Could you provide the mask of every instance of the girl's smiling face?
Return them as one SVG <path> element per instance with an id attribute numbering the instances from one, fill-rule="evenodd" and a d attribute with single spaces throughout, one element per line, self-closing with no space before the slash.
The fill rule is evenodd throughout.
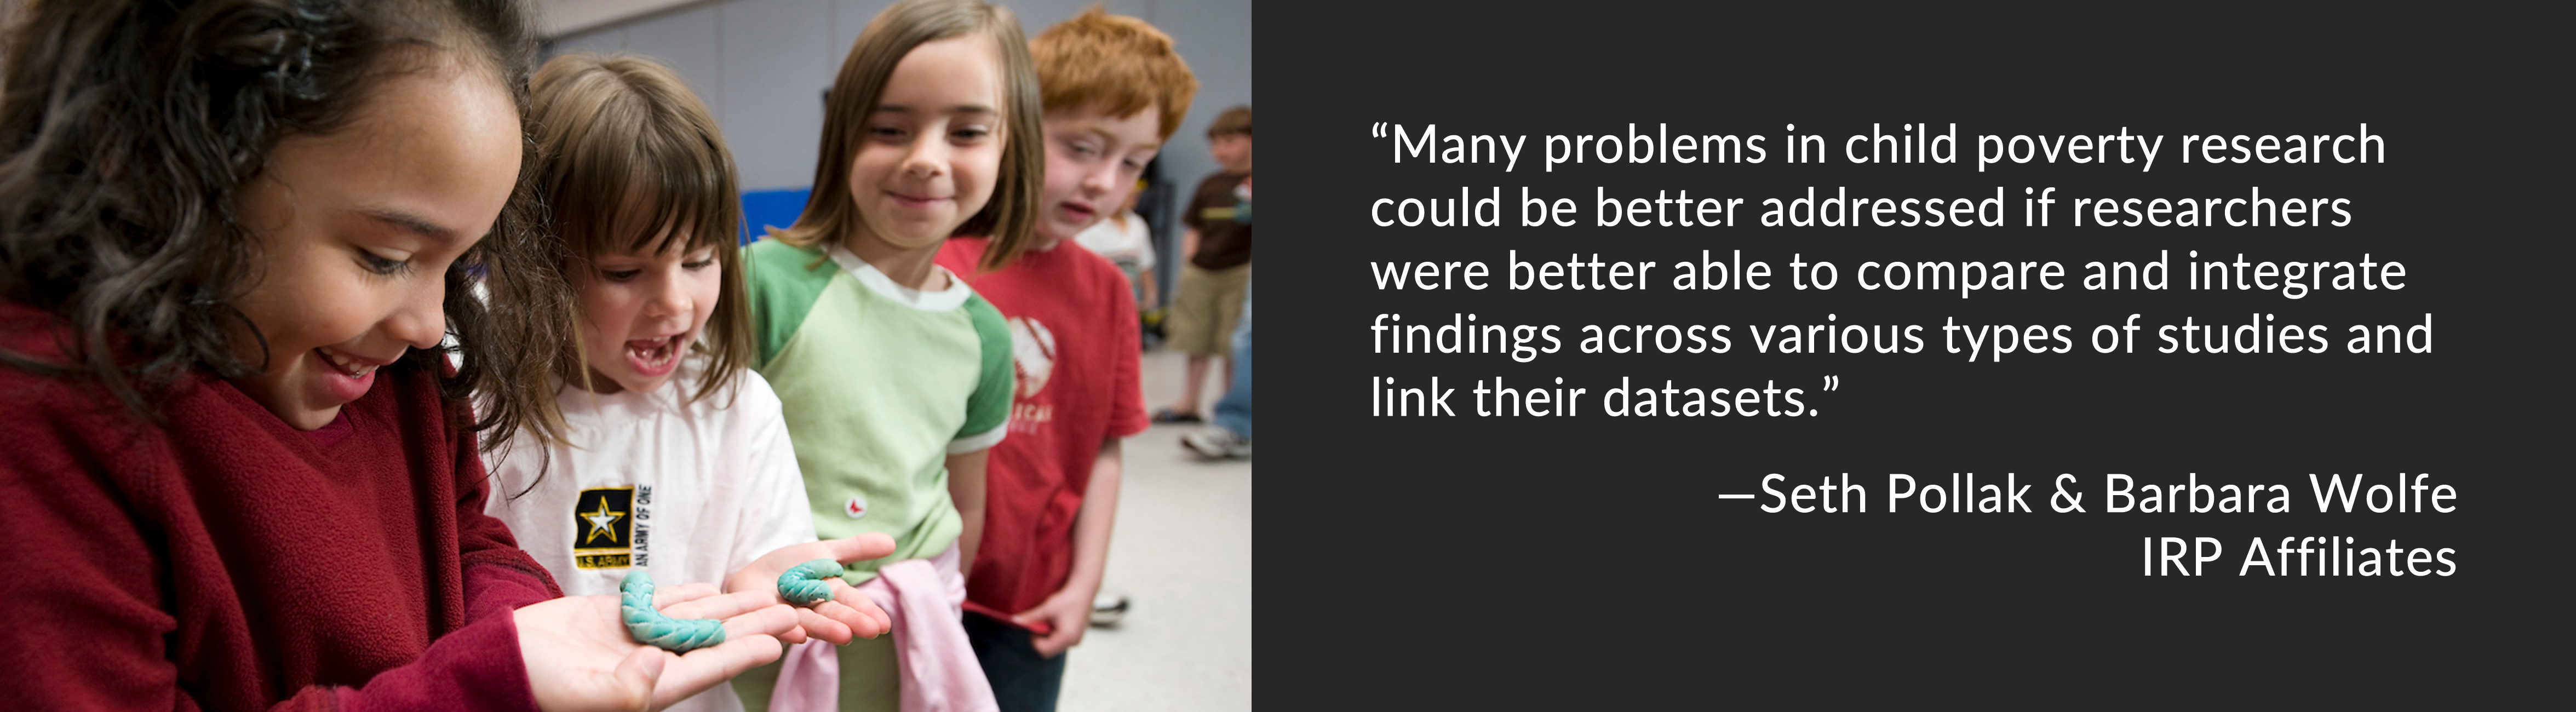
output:
<path id="1" fill-rule="evenodd" d="M 445 335 L 444 280 L 449 266 L 490 231 L 516 185 L 521 159 L 521 125 L 512 99 L 488 70 L 449 59 L 430 69 L 393 75 L 375 86 L 346 127 L 326 135 L 291 135 L 278 141 L 261 175 L 244 186 L 240 199 L 242 217 L 264 258 L 251 291 L 233 303 L 259 334 L 235 333 L 235 351 L 260 371 L 232 383 L 294 428 L 312 430 L 332 422 L 342 406 L 368 393 L 377 368 L 392 363 L 411 348 L 434 348 Z"/>
<path id="2" fill-rule="evenodd" d="M 715 310 L 723 278 L 712 247 L 688 247 L 688 235 L 678 235 L 668 241 L 673 248 L 654 255 L 632 251 L 594 256 L 588 267 L 571 269 L 583 312 L 581 335 L 594 392 L 609 393 L 629 390 L 648 393 L 667 384 Z M 666 244 L 658 238 L 644 244 Z"/>
<path id="3" fill-rule="evenodd" d="M 1003 74 L 992 39 L 978 34 L 922 43 L 905 55 L 888 78 L 874 111 L 864 119 L 861 146 L 851 166 L 850 189 L 861 217 L 856 242 L 875 251 L 912 252 L 932 250 L 991 199 L 1007 139 L 1003 117 Z"/>

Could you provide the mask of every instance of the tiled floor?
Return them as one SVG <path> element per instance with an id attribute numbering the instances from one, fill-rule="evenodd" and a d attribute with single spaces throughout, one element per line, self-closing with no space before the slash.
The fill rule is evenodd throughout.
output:
<path id="1" fill-rule="evenodd" d="M 1161 425 L 1125 442 L 1123 491 L 1103 591 L 1128 595 L 1132 604 L 1130 615 L 1116 628 L 1094 628 L 1070 654 L 1060 709 L 1065 712 L 1244 711 L 1252 707 L 1252 467 L 1249 461 L 1206 462 L 1177 444 L 1189 426 Z M 1184 359 L 1171 352 L 1146 353 L 1141 376 L 1149 410 L 1178 397 Z M 1213 374 L 1203 394 L 1210 403 L 1219 395 Z"/>

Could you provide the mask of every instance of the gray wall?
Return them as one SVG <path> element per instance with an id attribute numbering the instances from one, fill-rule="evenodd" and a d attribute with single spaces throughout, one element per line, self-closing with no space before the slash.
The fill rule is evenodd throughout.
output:
<path id="1" fill-rule="evenodd" d="M 579 50 L 632 52 L 653 57 L 677 70 L 714 111 L 740 167 L 742 188 L 748 191 L 803 187 L 812 184 L 823 116 L 821 97 L 865 23 L 891 2 L 887 0 L 730 0 L 704 3 L 559 38 L 549 45 L 548 53 Z M 1110 0 L 1109 12 L 1142 18 L 1171 35 L 1202 85 L 1184 123 L 1163 150 L 1164 168 L 1183 194 L 1216 167 L 1206 151 L 1205 126 L 1213 116 L 1230 106 L 1252 102 L 1252 41 L 1250 0 Z M 1029 35 L 1087 9 L 1095 0 L 1020 0 L 1002 3 L 1018 13 Z"/>

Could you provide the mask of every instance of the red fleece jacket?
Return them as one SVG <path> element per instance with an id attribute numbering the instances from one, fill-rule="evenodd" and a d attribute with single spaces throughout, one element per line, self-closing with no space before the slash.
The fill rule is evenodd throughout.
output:
<path id="1" fill-rule="evenodd" d="M 389 365 L 368 395 L 342 409 L 350 432 L 329 445 L 292 428 L 228 383 L 204 374 L 179 385 L 162 400 L 163 427 L 148 426 L 95 386 L 0 366 L 0 674 L 7 707 L 29 709 L 160 709 L 535 710 L 510 613 L 518 607 L 562 595 L 545 571 L 518 548 L 504 524 L 482 513 L 487 489 L 472 433 L 455 426 L 466 406 L 439 397 L 431 373 Z M 22 305 L 0 304 L 0 346 L 22 355 L 52 355 L 56 321 Z"/>

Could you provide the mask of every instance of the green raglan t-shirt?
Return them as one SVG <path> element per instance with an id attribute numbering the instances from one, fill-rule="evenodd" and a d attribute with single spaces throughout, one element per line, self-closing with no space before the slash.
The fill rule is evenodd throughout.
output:
<path id="1" fill-rule="evenodd" d="M 853 584 L 872 579 L 879 563 L 939 555 L 960 537 L 963 523 L 948 494 L 945 457 L 989 448 L 1005 436 L 1014 381 L 1010 337 L 1003 316 L 952 274 L 944 291 L 923 292 L 905 288 L 844 249 L 803 249 L 769 239 L 746 248 L 745 272 L 758 351 L 757 370 L 780 396 L 799 467 L 803 471 L 816 532 L 826 540 L 877 531 L 894 537 L 898 547 L 893 556 L 850 566 Z"/>

